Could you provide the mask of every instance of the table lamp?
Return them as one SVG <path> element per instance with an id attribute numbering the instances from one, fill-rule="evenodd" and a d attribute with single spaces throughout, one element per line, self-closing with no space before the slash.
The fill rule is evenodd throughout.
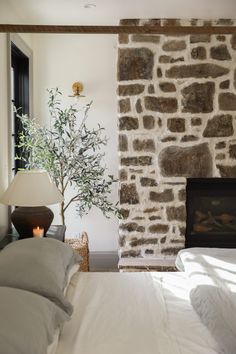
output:
<path id="1" fill-rule="evenodd" d="M 0 201 L 3 204 L 17 206 L 11 215 L 12 223 L 19 234 L 21 238 L 33 237 L 33 229 L 38 228 L 43 231 L 45 237 L 47 231 L 51 224 L 54 216 L 53 212 L 45 206 L 62 202 L 64 199 L 61 193 L 56 186 L 51 180 L 49 174 L 43 170 L 26 170 L 22 171 L 18 171 L 13 180 L 1 198 Z"/>

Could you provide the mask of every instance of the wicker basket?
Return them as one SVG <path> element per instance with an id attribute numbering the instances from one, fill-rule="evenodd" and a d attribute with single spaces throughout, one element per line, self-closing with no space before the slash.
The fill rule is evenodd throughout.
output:
<path id="1" fill-rule="evenodd" d="M 88 236 L 86 232 L 82 232 L 79 238 L 67 239 L 65 239 L 65 242 L 71 245 L 72 247 L 83 259 L 80 264 L 80 271 L 88 272 L 89 270 L 89 247 Z"/>

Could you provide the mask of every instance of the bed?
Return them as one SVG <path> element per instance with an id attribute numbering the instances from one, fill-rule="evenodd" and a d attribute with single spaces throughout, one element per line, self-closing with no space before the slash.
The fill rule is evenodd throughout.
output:
<path id="1" fill-rule="evenodd" d="M 78 271 L 79 259 L 70 246 L 53 239 L 24 239 L 8 246 L 0 253 L 0 309 L 2 324 L 0 328 L 0 354 L 145 354 L 214 354 L 218 353 L 236 354 L 236 326 L 233 314 L 235 301 L 236 250 L 230 250 L 192 249 L 181 251 L 178 257 L 178 266 L 181 271 L 173 273 L 144 272 L 140 273 L 84 273 Z M 18 318 L 15 322 L 14 312 Z"/>

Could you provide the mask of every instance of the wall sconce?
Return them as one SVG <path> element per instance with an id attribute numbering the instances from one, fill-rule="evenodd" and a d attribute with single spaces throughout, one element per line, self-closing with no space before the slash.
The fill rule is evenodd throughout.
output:
<path id="1" fill-rule="evenodd" d="M 68 96 L 71 97 L 78 97 L 76 98 L 82 97 L 86 97 L 82 95 L 81 96 L 81 92 L 82 92 L 84 88 L 82 83 L 80 82 L 74 82 L 72 86 L 73 95 Z"/>

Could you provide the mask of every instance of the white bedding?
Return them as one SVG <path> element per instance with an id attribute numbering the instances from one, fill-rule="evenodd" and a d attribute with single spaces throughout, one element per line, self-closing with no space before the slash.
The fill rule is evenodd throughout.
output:
<path id="1" fill-rule="evenodd" d="M 187 275 L 191 286 L 190 299 L 193 307 L 200 318 L 209 330 L 218 343 L 221 349 L 220 353 L 231 354 L 236 354 L 236 288 L 236 249 L 194 248 L 184 250 L 180 251 L 178 257 L 184 267 L 186 275 Z"/>
<path id="2" fill-rule="evenodd" d="M 70 321 L 66 323 L 61 334 L 56 354 L 179 354 L 214 354 L 219 353 L 216 343 L 191 307 L 184 273 L 147 273 L 78 273 L 73 276 L 67 295 L 74 305 L 74 312 Z"/>

